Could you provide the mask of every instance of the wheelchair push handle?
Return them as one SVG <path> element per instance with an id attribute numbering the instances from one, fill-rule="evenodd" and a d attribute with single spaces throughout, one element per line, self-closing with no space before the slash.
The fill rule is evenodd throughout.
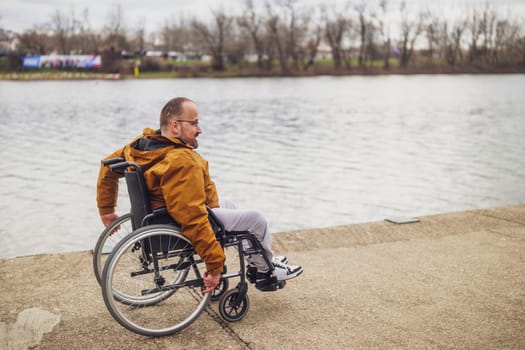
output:
<path id="1" fill-rule="evenodd" d="M 120 157 L 116 157 L 118 158 L 114 158 L 103 160 L 102 159 L 102 164 L 105 166 L 109 166 L 110 170 L 113 172 L 123 171 L 127 169 L 129 167 L 131 167 L 136 171 L 142 174 L 142 170 L 141 166 L 136 163 L 126 161 L 124 158 Z"/>
<path id="2" fill-rule="evenodd" d="M 125 162 L 125 159 L 121 157 L 116 157 L 118 158 L 105 159 L 101 161 L 104 166 L 109 166 L 113 164 L 124 162 Z"/>
<path id="3" fill-rule="evenodd" d="M 125 170 L 127 167 L 131 165 L 131 162 L 126 162 L 126 159 L 121 157 L 115 157 L 117 158 L 105 159 L 101 161 L 102 165 L 109 167 L 112 172 Z"/>

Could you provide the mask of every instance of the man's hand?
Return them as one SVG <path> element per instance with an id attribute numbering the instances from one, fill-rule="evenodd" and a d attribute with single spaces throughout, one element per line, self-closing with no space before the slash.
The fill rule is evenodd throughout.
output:
<path id="1" fill-rule="evenodd" d="M 111 223 L 119 218 L 119 216 L 115 213 L 111 213 L 109 214 L 101 215 L 100 217 L 102 222 L 105 227 L 108 227 Z M 112 235 L 112 234 L 120 229 L 120 226 L 118 226 L 109 234 Z"/>
<path id="2" fill-rule="evenodd" d="M 204 285 L 203 294 L 204 292 L 204 294 L 212 292 L 217 286 L 219 284 L 221 275 L 219 274 L 215 275 L 211 275 L 206 271 L 205 270 L 203 279 Z"/>

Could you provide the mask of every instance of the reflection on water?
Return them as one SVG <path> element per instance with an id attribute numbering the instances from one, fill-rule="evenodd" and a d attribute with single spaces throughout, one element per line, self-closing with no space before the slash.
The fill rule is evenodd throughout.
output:
<path id="1" fill-rule="evenodd" d="M 240 206 L 258 209 L 267 216 L 273 231 L 330 226 L 383 219 L 390 216 L 412 216 L 521 203 L 525 197 L 525 103 L 522 95 L 525 85 L 525 75 L 459 76 L 421 76 L 287 78 L 277 79 L 209 79 L 122 81 L 0 82 L 0 129 L 3 135 L 0 170 L 1 220 L 0 228 L 1 258 L 38 253 L 90 249 L 102 229 L 96 209 L 95 188 L 99 160 L 140 133 L 145 126 L 156 127 L 160 109 L 169 98 L 181 95 L 193 98 L 199 105 L 203 130 L 198 151 L 207 159 L 221 195 L 235 200 Z M 125 198 L 119 203 L 119 212 L 126 213 L 128 205 Z"/>

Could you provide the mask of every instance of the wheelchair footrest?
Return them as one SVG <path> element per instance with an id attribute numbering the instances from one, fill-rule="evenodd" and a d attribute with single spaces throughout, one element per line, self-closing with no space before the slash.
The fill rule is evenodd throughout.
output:
<path id="1" fill-rule="evenodd" d="M 258 290 L 266 292 L 271 291 L 276 291 L 285 287 L 286 281 L 278 281 L 276 277 L 272 277 L 268 279 L 256 282 L 255 285 Z"/>
<path id="2" fill-rule="evenodd" d="M 255 267 L 248 267 L 246 275 L 247 278 L 250 283 L 255 284 L 255 286 L 258 290 L 267 292 L 268 291 L 276 291 L 285 287 L 286 281 L 278 281 L 277 277 L 270 275 L 263 279 L 257 279 L 257 271 Z"/>

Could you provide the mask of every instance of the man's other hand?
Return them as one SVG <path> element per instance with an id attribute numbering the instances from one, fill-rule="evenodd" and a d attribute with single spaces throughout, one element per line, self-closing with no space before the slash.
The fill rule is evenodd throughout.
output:
<path id="1" fill-rule="evenodd" d="M 206 271 L 203 278 L 204 286 L 203 292 L 204 294 L 212 292 L 217 286 L 219 284 L 221 275 L 219 274 L 215 275 L 211 275 Z"/>
<path id="2" fill-rule="evenodd" d="M 105 227 L 108 227 L 111 223 L 119 218 L 119 216 L 115 213 L 109 213 L 111 214 L 101 215 L 100 217 L 102 222 Z M 111 236 L 113 234 L 120 229 L 120 225 L 116 227 L 110 233 Z"/>
<path id="3" fill-rule="evenodd" d="M 105 227 L 109 226 L 113 221 L 117 220 L 119 216 L 115 213 L 111 213 L 109 214 L 101 215 L 100 217 L 102 222 Z"/>

